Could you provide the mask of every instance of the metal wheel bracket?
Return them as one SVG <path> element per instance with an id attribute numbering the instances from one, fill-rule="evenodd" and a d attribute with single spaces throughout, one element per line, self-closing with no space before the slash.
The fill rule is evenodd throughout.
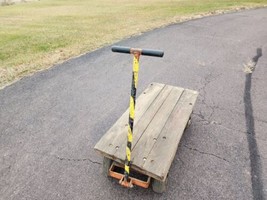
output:
<path id="1" fill-rule="evenodd" d="M 118 163 L 113 162 L 109 170 L 109 176 L 114 177 L 112 178 L 118 179 L 120 184 L 125 187 L 130 188 L 132 188 L 134 184 L 135 185 L 136 185 L 143 188 L 148 188 L 150 184 L 151 178 L 152 177 L 146 176 L 142 174 L 141 175 L 146 178 L 146 180 L 142 180 L 131 176 L 129 177 L 129 181 L 125 180 L 124 170 L 123 166 L 118 164 Z"/>

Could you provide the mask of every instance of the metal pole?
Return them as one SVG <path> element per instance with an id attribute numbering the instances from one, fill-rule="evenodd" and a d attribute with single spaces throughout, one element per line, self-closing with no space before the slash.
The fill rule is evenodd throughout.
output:
<path id="1" fill-rule="evenodd" d="M 137 89 L 138 80 L 139 64 L 139 60 L 141 52 L 138 50 L 136 50 L 132 52 L 133 56 L 133 71 L 132 76 L 131 93 L 130 100 L 129 113 L 128 132 L 127 138 L 126 155 L 125 165 L 124 170 L 125 168 L 124 176 L 125 174 L 124 180 L 124 184 L 129 187 L 132 187 L 129 177 L 130 172 L 131 156 L 131 152 L 133 136 L 133 129 L 135 114 L 136 93 Z"/>
<path id="2" fill-rule="evenodd" d="M 136 94 L 138 81 L 139 63 L 140 54 L 141 55 L 159 57 L 163 57 L 164 53 L 164 52 L 159 50 L 145 49 L 140 49 L 127 47 L 119 46 L 113 46 L 112 49 L 113 52 L 132 54 L 133 54 L 133 71 L 132 75 L 131 94 L 130 99 L 129 114 L 128 131 L 127 138 L 126 155 L 124 169 L 124 177 L 120 180 L 120 184 L 126 187 L 133 187 L 132 182 L 129 177 L 130 171 L 131 159 L 131 155 L 133 136 L 133 130 L 135 114 Z"/>

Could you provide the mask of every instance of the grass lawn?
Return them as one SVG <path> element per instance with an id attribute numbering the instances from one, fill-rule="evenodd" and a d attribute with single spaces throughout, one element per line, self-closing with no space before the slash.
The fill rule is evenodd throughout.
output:
<path id="1" fill-rule="evenodd" d="M 63 61 L 69 58 L 100 47 L 130 36 L 167 24 L 179 21 L 182 17 L 195 15 L 201 13 L 207 13 L 212 11 L 226 9 L 226 10 L 238 7 L 250 7 L 266 5 L 267 0 L 164 0 L 63 0 L 41 0 L 37 1 L 17 4 L 9 6 L 0 6 L 0 88 L 23 76 L 28 75 L 36 71 L 47 68 L 52 65 Z"/>

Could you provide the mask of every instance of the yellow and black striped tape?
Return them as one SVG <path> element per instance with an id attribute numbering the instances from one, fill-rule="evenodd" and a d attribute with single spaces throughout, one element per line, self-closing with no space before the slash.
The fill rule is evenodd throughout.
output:
<path id="1" fill-rule="evenodd" d="M 136 91 L 138 81 L 139 63 L 139 58 L 140 54 L 136 53 L 138 54 L 134 54 L 133 65 L 133 71 L 132 80 L 131 91 L 130 102 L 130 106 L 129 111 L 130 109 L 129 118 L 128 129 L 127 142 L 126 151 L 125 170 L 125 180 L 127 181 L 129 180 L 130 168 L 131 156 L 131 152 L 133 136 L 133 129 L 135 114 L 135 109 Z"/>

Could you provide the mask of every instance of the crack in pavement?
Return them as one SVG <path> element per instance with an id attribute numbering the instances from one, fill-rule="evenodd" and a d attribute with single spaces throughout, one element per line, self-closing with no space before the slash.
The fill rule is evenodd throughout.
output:
<path id="1" fill-rule="evenodd" d="M 235 115 L 238 115 L 240 117 L 244 117 L 245 113 L 235 110 L 221 107 L 219 105 L 213 106 L 205 104 L 203 104 L 209 108 L 222 111 L 227 111 Z M 254 121 L 255 121 L 263 123 L 267 123 L 267 120 L 256 118 L 258 117 L 254 117 Z M 201 103 L 203 103 L 202 101 Z"/>
<path id="2" fill-rule="evenodd" d="M 215 154 L 201 151 L 195 148 L 190 147 L 186 145 L 181 145 L 184 147 L 190 150 L 195 151 L 201 154 L 208 155 L 215 157 L 226 162 L 231 163 L 231 162 L 226 159 Z"/>
<path id="3" fill-rule="evenodd" d="M 84 161 L 88 161 L 94 164 L 102 165 L 102 163 L 95 161 L 94 161 L 89 158 L 83 158 L 77 159 L 73 158 L 75 159 L 69 158 L 65 158 L 57 156 L 53 156 L 57 159 L 63 161 L 79 162 Z"/>
<path id="4" fill-rule="evenodd" d="M 71 158 L 66 158 L 62 157 L 52 154 L 48 154 L 33 152 L 25 152 L 28 154 L 34 154 L 36 155 L 50 157 L 52 155 L 54 157 L 59 160 L 66 161 L 71 161 L 75 162 L 88 161 L 94 164 L 97 164 L 102 165 L 102 163 L 95 161 L 89 158 L 77 158 L 79 159 Z"/>
<path id="5" fill-rule="evenodd" d="M 208 117 L 209 121 L 211 119 L 215 111 L 215 109 L 219 107 L 219 106 L 215 104 L 215 103 L 211 98 L 210 100 L 212 105 L 208 104 L 207 101 L 206 97 L 207 95 L 206 88 L 211 82 L 215 80 L 223 74 L 221 73 L 217 75 L 213 76 L 212 73 L 209 73 L 208 75 L 204 77 L 204 81 L 203 86 L 198 90 L 200 91 L 199 96 L 203 98 L 200 101 L 203 105 L 212 110 L 211 111 L 211 112 Z M 204 116 L 201 112 L 200 110 L 200 112 L 201 116 L 205 117 Z"/>
<path id="6" fill-rule="evenodd" d="M 253 137 L 257 139 L 257 140 L 264 141 L 264 142 L 267 141 L 266 139 L 262 139 L 262 138 L 252 134 L 252 133 L 247 131 L 243 131 L 239 129 L 236 129 L 226 126 L 219 122 L 208 120 L 207 120 L 200 110 L 200 113 L 196 113 L 193 111 L 192 115 L 197 117 L 201 119 L 197 121 L 194 122 L 198 123 L 202 123 L 201 125 L 207 126 L 212 125 L 216 125 L 224 128 L 230 130 L 235 131 L 246 134 L 247 135 L 249 135 L 249 137 Z"/>
<path id="7" fill-rule="evenodd" d="M 209 105 L 207 105 L 206 100 L 206 88 L 211 82 L 215 80 L 223 74 L 221 73 L 215 76 L 212 76 L 212 73 L 209 73 L 208 75 L 204 77 L 204 82 L 202 87 L 198 89 L 200 91 L 200 95 L 202 98 L 203 99 L 199 101 L 202 101 L 200 102 L 209 107 L 211 106 Z M 211 100 L 214 105 L 215 103 Z M 203 93 L 203 95 L 201 94 Z M 202 93 L 201 92 L 202 90 Z"/>

